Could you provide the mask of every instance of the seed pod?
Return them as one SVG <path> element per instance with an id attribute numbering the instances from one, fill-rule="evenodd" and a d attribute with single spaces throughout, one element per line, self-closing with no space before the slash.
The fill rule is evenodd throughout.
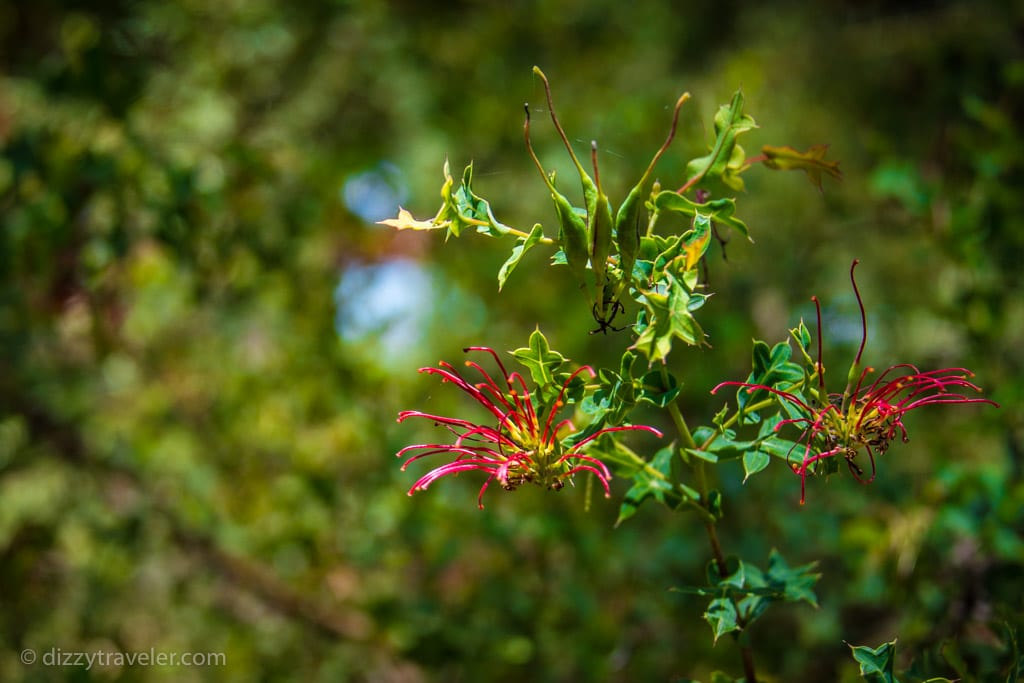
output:
<path id="1" fill-rule="evenodd" d="M 634 186 L 620 206 L 615 219 L 615 235 L 623 281 L 620 288 L 627 288 L 630 281 L 640 242 L 640 209 L 648 191 L 646 187 L 656 163 L 668 148 L 675 135 L 681 106 L 690 98 L 689 93 L 684 93 L 678 99 L 674 109 L 672 122 L 669 133 L 664 143 L 654 156 L 638 183 Z"/>
<path id="2" fill-rule="evenodd" d="M 613 223 L 610 204 L 608 199 L 601 189 L 599 173 L 597 163 L 597 148 L 596 141 L 592 141 L 592 156 L 596 193 L 594 208 L 590 215 L 590 263 L 595 276 L 595 305 L 601 310 L 599 319 L 606 320 L 605 311 L 605 299 L 604 294 L 607 281 L 607 263 L 611 248 Z"/>
<path id="3" fill-rule="evenodd" d="M 541 174 L 548 188 L 555 206 L 559 222 L 559 240 L 567 263 L 581 285 L 589 290 L 586 271 L 589 257 L 588 230 L 585 220 L 576 211 L 567 198 L 558 191 L 555 184 L 555 173 L 548 174 L 544 170 L 532 147 L 529 133 L 530 119 L 529 104 L 524 105 L 526 115 L 524 126 L 524 136 L 528 152 Z"/>

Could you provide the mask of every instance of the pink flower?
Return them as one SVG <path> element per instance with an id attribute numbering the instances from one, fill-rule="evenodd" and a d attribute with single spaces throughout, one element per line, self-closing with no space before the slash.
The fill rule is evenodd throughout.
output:
<path id="1" fill-rule="evenodd" d="M 724 386 L 744 386 L 750 394 L 760 390 L 769 392 L 794 409 L 799 416 L 783 420 L 775 427 L 776 431 L 789 424 L 803 427 L 798 442 L 805 446 L 801 464 L 791 463 L 792 470 L 801 477 L 801 505 L 805 502 L 806 476 L 817 463 L 840 455 L 857 481 L 866 484 L 872 482 L 876 475 L 876 456 L 884 454 L 898 435 L 905 443 L 909 439 L 903 419 L 908 412 L 927 405 L 979 403 L 999 406 L 991 400 L 970 396 L 967 392 L 980 393 L 981 389 L 970 381 L 974 374 L 962 367 L 923 371 L 910 364 L 897 364 L 885 370 L 869 385 L 863 386 L 874 369 L 870 367 L 859 370 L 866 341 L 866 314 L 853 273 L 858 261 L 854 260 L 851 270 L 851 279 L 862 317 L 862 341 L 848 376 L 848 385 L 842 394 L 825 392 L 824 367 L 821 360 L 821 314 L 819 300 L 813 296 L 817 311 L 818 333 L 818 357 L 814 373 L 818 386 L 809 390 L 812 400 L 806 401 L 792 392 L 761 384 L 726 382 L 716 386 L 712 393 Z M 870 462 L 871 474 L 865 479 L 863 469 L 855 460 L 863 449 Z"/>
<path id="2" fill-rule="evenodd" d="M 455 436 L 454 443 L 433 443 L 410 445 L 398 451 L 399 458 L 411 452 L 420 451 L 405 461 L 402 470 L 421 458 L 437 454 L 454 456 L 453 460 L 435 468 L 418 479 L 409 490 L 409 495 L 426 488 L 436 480 L 446 475 L 475 470 L 483 471 L 488 475 L 479 492 L 478 505 L 483 510 L 482 496 L 494 479 L 506 490 L 513 490 L 523 483 L 530 483 L 553 490 L 559 490 L 579 472 L 588 472 L 596 476 L 609 496 L 610 471 L 602 461 L 583 452 L 585 446 L 606 433 L 631 430 L 647 431 L 661 437 L 661 433 L 652 427 L 636 425 L 606 427 L 574 442 L 568 438 L 576 434 L 576 429 L 568 418 L 557 422 L 556 416 L 565 403 L 568 387 L 576 377 L 585 372 L 594 377 L 593 369 L 586 365 L 574 372 L 563 384 L 557 398 L 552 405 L 535 407 L 534 399 L 519 372 L 508 373 L 495 350 L 485 347 L 468 347 L 465 351 L 481 351 L 490 355 L 500 369 L 502 377 L 500 383 L 477 363 L 467 360 L 464 364 L 481 375 L 482 381 L 475 383 L 468 381 L 449 363 L 442 361 L 438 367 L 421 368 L 420 372 L 439 375 L 443 381 L 454 384 L 485 408 L 495 420 L 492 424 L 479 424 L 460 418 L 439 416 L 416 411 L 401 411 L 398 422 L 414 417 L 426 418 L 444 427 Z"/>

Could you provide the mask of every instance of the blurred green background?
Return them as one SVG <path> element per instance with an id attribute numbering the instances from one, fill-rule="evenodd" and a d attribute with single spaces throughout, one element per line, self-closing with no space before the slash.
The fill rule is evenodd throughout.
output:
<path id="1" fill-rule="evenodd" d="M 708 544 L 696 519 L 651 506 L 615 530 L 616 502 L 597 497 L 585 512 L 583 490 L 490 492 L 483 513 L 474 505 L 479 480 L 460 476 L 409 499 L 405 492 L 420 470 L 401 473 L 394 452 L 435 435 L 429 424 L 395 424 L 401 408 L 454 413 L 467 404 L 416 368 L 460 357 L 465 344 L 520 347 L 538 323 L 556 348 L 579 363 L 612 364 L 628 337 L 580 334 L 594 324 L 566 273 L 548 269 L 542 248 L 529 255 L 499 297 L 494 276 L 512 245 L 468 234 L 444 244 L 440 234 L 397 233 L 373 224 L 405 205 L 420 217 L 434 215 L 445 155 L 455 170 L 474 160 L 476 186 L 505 224 L 555 226 L 550 201 L 522 145 L 522 102 L 544 111 L 535 63 L 551 78 L 561 119 L 579 149 L 598 139 L 602 182 L 615 201 L 634 183 L 664 136 L 676 96 L 689 90 L 677 139 L 657 174 L 675 183 L 687 160 L 704 152 L 714 110 L 740 86 L 760 128 L 743 138 L 744 146 L 829 144 L 846 177 L 820 194 L 799 174 L 752 170 L 738 208 L 757 243 L 735 239 L 708 259 L 713 296 L 700 316 L 713 348 L 679 350 L 672 370 L 685 379 L 682 407 L 693 424 L 706 423 L 722 403 L 707 393 L 718 381 L 746 376 L 752 336 L 778 342 L 801 317 L 812 319 L 811 293 L 825 301 L 827 362 L 844 369 L 859 340 L 859 321 L 847 274 L 854 256 L 869 316 L 868 363 L 967 366 L 1002 408 L 935 409 L 908 418 L 912 438 L 883 457 L 879 481 L 866 489 L 844 476 L 810 482 L 808 504 L 800 509 L 797 479 L 776 465 L 742 485 L 740 469 L 722 468 L 725 550 L 757 561 L 777 546 L 792 564 L 821 560 L 820 607 L 778 607 L 752 630 L 759 668 L 768 681 L 856 681 L 845 641 L 874 645 L 899 636 L 900 665 L 925 674 L 1005 682 L 1011 659 L 1009 629 L 1022 627 L 1024 387 L 1024 140 L 1024 6 L 1019 2 L 624 2 L 612 0 L 484 3 L 140 0 L 102 3 L 41 1 L 0 4 L 0 681 L 664 681 L 721 668 L 741 675 L 731 642 L 713 647 L 700 602 L 667 587 L 701 581 Z M 225 667 L 53 667 L 20 661 L 25 650 L 224 652 Z M 549 122 L 538 116 L 534 143 L 546 166 L 570 170 Z"/>

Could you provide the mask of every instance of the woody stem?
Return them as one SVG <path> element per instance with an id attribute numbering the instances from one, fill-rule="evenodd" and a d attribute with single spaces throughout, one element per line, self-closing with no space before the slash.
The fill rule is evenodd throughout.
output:
<path id="1" fill-rule="evenodd" d="M 708 513 L 703 516 L 704 527 L 707 534 L 712 556 L 719 576 L 724 579 L 728 574 L 728 566 L 717 535 L 716 520 L 709 501 L 709 486 L 704 460 L 700 458 L 687 459 L 694 472 L 696 488 L 700 496 L 701 507 Z M 758 683 L 753 658 L 753 653 L 746 630 L 746 620 L 737 615 L 737 624 L 740 628 L 740 632 L 732 634 L 740 649 L 746 683 Z M 679 434 L 683 448 L 696 450 L 698 446 L 677 404 L 673 400 L 667 408 Z M 663 366 L 662 373 L 667 376 L 667 370 Z M 740 638 L 741 632 L 744 638 Z"/>

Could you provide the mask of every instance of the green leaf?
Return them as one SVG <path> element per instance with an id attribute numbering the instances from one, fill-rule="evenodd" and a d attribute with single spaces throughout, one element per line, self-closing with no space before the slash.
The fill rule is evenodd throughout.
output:
<path id="1" fill-rule="evenodd" d="M 641 300 L 647 314 L 645 320 L 636 327 L 640 333 L 636 341 L 630 348 L 639 350 L 646 355 L 650 363 L 657 361 L 664 362 L 671 350 L 673 339 L 678 339 L 690 345 L 698 346 L 705 343 L 703 331 L 691 312 L 703 304 L 706 296 L 688 291 L 679 280 L 670 274 L 666 274 L 667 295 L 654 290 L 644 291 Z"/>
<path id="2" fill-rule="evenodd" d="M 494 217 L 488 202 L 475 194 L 471 189 L 472 181 L 472 162 L 465 167 L 461 183 L 452 196 L 452 205 L 459 220 L 477 228 L 479 233 L 496 237 L 507 234 L 511 228 L 498 222 Z M 453 219 L 453 223 L 459 222 Z"/>
<path id="3" fill-rule="evenodd" d="M 745 475 L 743 481 L 745 483 L 749 477 L 761 471 L 766 468 L 770 461 L 770 456 L 758 450 L 753 450 L 744 452 L 743 459 L 743 463 Z"/>
<path id="4" fill-rule="evenodd" d="M 804 601 L 815 607 L 819 606 L 813 588 L 821 575 L 813 571 L 816 567 L 816 563 L 810 563 L 792 569 L 777 550 L 773 549 L 769 557 L 769 565 L 766 576 L 769 583 L 782 589 L 782 596 L 784 600 L 792 602 Z"/>
<path id="5" fill-rule="evenodd" d="M 791 362 L 792 351 L 788 342 L 781 342 L 770 348 L 764 341 L 754 340 L 752 354 L 752 372 L 745 381 L 750 384 L 763 385 L 781 390 L 788 390 L 805 379 L 804 367 Z M 763 390 L 751 392 L 741 387 L 737 393 L 737 403 L 741 411 L 749 404 L 763 399 L 767 393 Z"/>
<path id="6" fill-rule="evenodd" d="M 502 289 L 505 283 L 526 252 L 541 241 L 543 237 L 543 230 L 541 224 L 536 224 L 533 228 L 528 236 L 518 238 L 511 255 L 500 268 L 498 275 L 499 291 Z"/>
<path id="7" fill-rule="evenodd" d="M 746 224 L 735 216 L 736 202 L 734 198 L 720 198 L 701 203 L 696 202 L 674 191 L 663 191 L 654 197 L 654 207 L 660 211 L 669 211 L 691 216 L 699 214 L 710 215 L 712 220 L 735 229 L 750 240 L 749 230 Z"/>
<path id="8" fill-rule="evenodd" d="M 736 588 L 742 588 L 746 581 L 746 573 L 744 563 L 734 556 L 731 556 L 726 559 L 726 570 L 728 573 L 723 577 L 719 572 L 716 560 L 711 560 L 706 563 L 705 570 L 706 577 L 709 585 L 713 587 Z"/>
<path id="9" fill-rule="evenodd" d="M 794 455 L 798 461 L 804 454 L 804 447 L 798 443 L 778 436 L 776 429 L 783 419 L 782 415 L 777 413 L 762 421 L 756 445 L 757 450 L 769 456 L 781 459 L 789 463 L 793 461 Z"/>
<path id="10" fill-rule="evenodd" d="M 691 160 L 687 165 L 686 172 L 690 185 L 706 177 L 719 178 L 730 187 L 737 190 L 743 190 L 743 183 L 739 175 L 745 168 L 745 160 L 742 148 L 735 143 L 739 135 L 757 127 L 754 119 L 743 113 L 744 100 L 741 91 L 738 90 L 728 105 L 722 105 L 714 117 L 714 125 L 716 138 L 708 155 Z"/>
<path id="11" fill-rule="evenodd" d="M 829 145 L 819 144 L 811 147 L 805 152 L 800 152 L 789 146 L 778 147 L 764 146 L 762 152 L 766 158 L 762 163 L 769 168 L 779 170 L 801 170 L 805 171 L 810 182 L 822 192 L 822 173 L 826 174 L 837 180 L 842 180 L 842 174 L 839 168 L 839 162 L 824 160 Z"/>
<path id="12" fill-rule="evenodd" d="M 876 648 L 848 645 L 851 649 L 854 658 L 860 666 L 860 675 L 870 683 L 898 683 L 893 673 L 895 653 L 896 639 Z"/>
<path id="13" fill-rule="evenodd" d="M 804 454 L 804 446 L 798 443 L 772 435 L 757 443 L 757 449 L 768 456 L 778 458 L 787 462 L 799 462 Z M 774 418 L 781 419 L 777 414 Z"/>
<path id="14" fill-rule="evenodd" d="M 637 399 L 648 402 L 661 408 L 667 407 L 678 395 L 681 387 L 675 377 L 669 373 L 664 373 L 660 370 L 654 370 L 647 373 L 640 378 Z"/>
<path id="15" fill-rule="evenodd" d="M 378 223 L 399 229 L 428 230 L 448 228 L 448 236 L 460 236 L 462 230 L 468 228 L 476 228 L 478 232 L 492 236 L 501 236 L 509 233 L 512 229 L 497 221 L 494 217 L 488 202 L 475 194 L 472 190 L 472 163 L 465 167 L 461 181 L 456 189 L 447 158 L 443 167 L 444 183 L 441 190 L 443 203 L 437 214 L 430 220 L 416 220 L 409 211 L 400 208 L 398 218 L 382 220 Z"/>
<path id="16" fill-rule="evenodd" d="M 737 610 L 748 625 L 757 620 L 768 608 L 771 604 L 779 599 L 777 589 L 769 586 L 765 574 L 755 565 L 743 562 L 746 578 L 744 589 L 746 593 L 737 602 Z"/>
<path id="17" fill-rule="evenodd" d="M 675 445 L 669 445 L 657 451 L 649 463 L 649 467 L 663 476 L 659 476 L 647 469 L 642 469 L 633 475 L 633 485 L 626 493 L 620 507 L 619 516 L 615 524 L 616 527 L 637 513 L 641 504 L 649 498 L 653 498 L 662 504 L 667 504 L 669 494 L 673 493 L 673 486 L 671 482 L 671 466 Z"/>
<path id="18" fill-rule="evenodd" d="M 811 334 L 809 330 L 806 326 L 803 320 L 801 320 L 797 328 L 791 332 L 800 345 L 805 354 L 808 352 L 811 346 L 812 340 Z"/>
<path id="19" fill-rule="evenodd" d="M 717 519 L 721 519 L 723 516 L 723 498 L 720 491 L 713 489 L 708 492 L 707 497 L 706 509 Z"/>
<path id="20" fill-rule="evenodd" d="M 529 337 L 529 346 L 514 350 L 512 354 L 519 363 L 529 369 L 533 379 L 539 387 L 554 387 L 556 383 L 555 372 L 567 361 L 560 353 L 551 350 L 545 336 L 537 328 Z"/>
<path id="21" fill-rule="evenodd" d="M 694 217 L 692 229 L 683 235 L 683 241 L 685 257 L 684 270 L 688 271 L 695 268 L 706 253 L 711 242 L 712 232 L 712 225 L 710 216 L 698 212 Z"/>
<path id="22" fill-rule="evenodd" d="M 637 403 L 636 386 L 637 382 L 631 378 L 631 368 L 637 356 L 633 351 L 626 351 L 621 360 L 620 375 L 608 369 L 598 370 L 598 388 L 583 400 L 580 409 L 596 418 L 600 417 L 609 424 L 616 425 L 622 424 L 628 413 Z"/>
<path id="23" fill-rule="evenodd" d="M 722 430 L 701 426 L 694 433 L 695 441 L 700 444 L 708 444 L 705 448 L 695 449 L 687 449 L 688 453 L 697 457 L 713 463 L 739 458 L 742 454 L 753 449 L 757 449 L 758 441 L 735 441 L 736 431 L 731 429 Z"/>
<path id="24" fill-rule="evenodd" d="M 724 634 L 740 630 L 736 608 L 731 599 L 722 597 L 712 600 L 704 614 L 704 619 L 708 622 L 712 629 L 715 641 Z"/>

